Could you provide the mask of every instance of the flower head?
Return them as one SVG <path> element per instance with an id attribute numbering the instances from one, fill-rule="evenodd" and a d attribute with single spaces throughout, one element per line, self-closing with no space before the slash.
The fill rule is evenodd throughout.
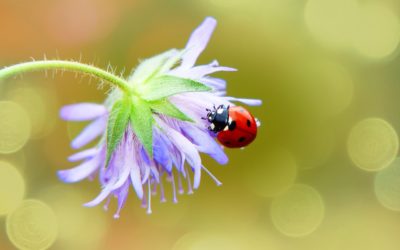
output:
<path id="1" fill-rule="evenodd" d="M 113 89 L 104 104 L 82 103 L 69 105 L 62 108 L 60 113 L 62 118 L 69 121 L 92 121 L 71 143 L 72 148 L 80 149 L 99 137 L 99 142 L 95 147 L 78 152 L 67 159 L 73 162 L 83 161 L 80 165 L 72 169 L 58 171 L 59 178 L 67 183 L 77 182 L 87 178 L 93 178 L 98 174 L 102 187 L 100 194 L 85 206 L 96 206 L 107 199 L 105 208 L 113 195 L 118 201 L 118 209 L 114 217 L 118 218 L 121 209 L 126 201 L 131 186 L 147 208 L 148 213 L 151 213 L 151 196 L 159 189 L 161 201 L 165 201 L 164 186 L 168 182 L 173 186 L 173 202 L 177 202 L 177 192 L 184 193 L 183 180 L 187 183 L 187 193 L 191 194 L 200 184 L 201 174 L 203 170 L 214 179 L 217 185 L 221 184 L 202 164 L 200 153 L 208 154 L 220 164 L 226 164 L 228 159 L 222 148 L 215 140 L 215 135 L 208 130 L 208 121 L 203 119 L 206 109 L 218 104 L 231 105 L 236 101 L 251 105 L 260 105 L 262 101 L 251 99 L 242 99 L 225 96 L 226 80 L 208 76 L 217 71 L 234 71 L 236 69 L 220 66 L 216 60 L 206 65 L 195 66 L 195 62 L 206 46 L 216 25 L 216 21 L 209 17 L 193 32 L 185 48 L 181 50 L 173 49 L 143 61 L 128 79 L 129 87 L 132 91 L 127 94 L 118 89 Z"/>

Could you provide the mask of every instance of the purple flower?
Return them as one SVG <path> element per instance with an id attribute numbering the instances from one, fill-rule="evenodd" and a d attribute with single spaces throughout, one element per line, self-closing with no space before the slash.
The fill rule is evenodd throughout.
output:
<path id="1" fill-rule="evenodd" d="M 235 98 L 226 96 L 226 80 L 208 76 L 217 71 L 234 71 L 236 69 L 220 66 L 216 60 L 206 65 L 195 66 L 195 62 L 206 46 L 216 25 L 216 20 L 208 17 L 192 34 L 185 48 L 181 50 L 171 50 L 143 61 L 128 79 L 133 95 L 126 96 L 118 89 L 113 89 L 104 104 L 80 103 L 62 107 L 60 114 L 63 119 L 69 121 L 92 121 L 71 143 L 71 148 L 80 149 L 99 137 L 99 141 L 95 147 L 83 150 L 69 157 L 69 161 L 74 162 L 83 161 L 80 165 L 72 169 L 58 171 L 58 175 L 62 181 L 70 183 L 80 181 L 86 178 L 93 178 L 98 174 L 103 189 L 96 198 L 85 205 L 90 207 L 97 205 L 106 200 L 106 208 L 112 196 L 118 199 L 118 210 L 113 217 L 117 218 L 126 201 L 131 186 L 138 197 L 147 208 L 147 212 L 151 214 L 151 198 L 159 189 L 161 202 L 165 201 L 164 185 L 173 185 L 173 202 L 177 202 L 177 192 L 184 193 L 183 181 L 186 181 L 188 195 L 200 186 L 201 174 L 203 169 L 218 185 L 222 183 L 203 166 L 199 152 L 209 155 L 221 164 L 226 164 L 228 159 L 222 148 L 215 140 L 215 135 L 208 130 L 209 123 L 201 118 L 205 116 L 206 109 L 216 105 L 235 105 L 231 102 L 240 102 L 250 105 L 261 105 L 261 100 Z"/>

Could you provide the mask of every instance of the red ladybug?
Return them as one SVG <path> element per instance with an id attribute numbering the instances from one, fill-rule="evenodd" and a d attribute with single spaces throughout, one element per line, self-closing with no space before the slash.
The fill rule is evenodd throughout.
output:
<path id="1" fill-rule="evenodd" d="M 221 105 L 211 110 L 207 109 L 208 113 L 206 118 L 210 123 L 209 130 L 215 133 L 218 133 L 217 136 L 218 141 L 225 146 L 231 148 L 239 148 L 244 147 L 251 143 L 256 137 L 257 133 L 257 121 L 245 108 L 238 106 L 233 107 Z"/>

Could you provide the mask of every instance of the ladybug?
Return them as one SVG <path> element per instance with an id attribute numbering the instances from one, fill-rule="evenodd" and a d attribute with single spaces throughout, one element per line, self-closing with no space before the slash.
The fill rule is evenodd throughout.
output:
<path id="1" fill-rule="evenodd" d="M 207 119 L 210 123 L 208 129 L 213 132 L 217 134 L 217 138 L 220 143 L 227 147 L 232 148 L 239 148 L 244 147 L 251 143 L 256 137 L 257 133 L 257 128 L 258 124 L 257 120 L 253 117 L 249 111 L 240 106 L 235 106 L 231 107 L 229 106 L 221 105 L 216 108 L 213 106 L 213 110 L 207 109 Z"/>

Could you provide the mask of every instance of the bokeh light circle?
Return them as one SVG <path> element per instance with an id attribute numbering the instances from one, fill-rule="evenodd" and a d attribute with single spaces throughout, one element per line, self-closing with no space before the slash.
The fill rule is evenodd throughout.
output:
<path id="1" fill-rule="evenodd" d="M 323 43 L 334 46 L 349 46 L 351 43 L 353 32 L 357 24 L 358 10 L 358 6 L 356 0 L 308 0 L 305 6 L 304 13 L 304 17 L 306 25 L 312 34 Z"/>
<path id="2" fill-rule="evenodd" d="M 31 129 L 30 120 L 28 115 L 26 111 L 18 104 L 14 102 L 8 101 L 0 101 L 0 153 L 6 154 L 13 153 L 21 149 L 25 145 L 29 138 Z"/>
<path id="3" fill-rule="evenodd" d="M 301 86 L 301 94 L 306 93 L 306 102 L 310 104 L 308 112 L 316 112 L 316 115 L 324 117 L 338 115 L 345 111 L 352 102 L 354 94 L 354 82 L 350 71 L 341 64 L 334 61 L 326 60 L 316 60 L 305 66 L 304 69 L 306 76 L 305 82 Z"/>
<path id="4" fill-rule="evenodd" d="M 110 216 L 101 209 L 85 209 L 81 205 L 91 199 L 90 195 L 85 196 L 85 195 L 64 185 L 56 185 L 54 186 L 47 187 L 39 193 L 39 198 L 51 206 L 57 218 L 59 229 L 57 240 L 57 250 L 82 249 L 88 250 L 95 249 L 99 249 L 103 238 L 107 231 L 107 223 L 105 217 Z"/>
<path id="5" fill-rule="evenodd" d="M 375 193 L 380 203 L 385 207 L 392 210 L 400 211 L 400 158 L 396 158 L 396 160 L 388 167 L 377 173 L 375 177 L 374 187 L 375 189 Z"/>
<path id="6" fill-rule="evenodd" d="M 280 194 L 288 189 L 294 184 L 297 174 L 297 165 L 295 160 L 291 153 L 284 149 L 279 149 L 277 148 L 266 151 L 262 160 L 258 160 L 257 162 L 262 163 L 251 167 L 247 173 L 246 179 L 248 187 L 257 194 L 264 197 L 272 197 Z"/>
<path id="7" fill-rule="evenodd" d="M 25 183 L 23 177 L 15 167 L 9 163 L 4 161 L 0 161 L 0 215 L 5 215 L 12 211 L 22 202 L 25 192 Z"/>
<path id="8" fill-rule="evenodd" d="M 48 249 L 53 244 L 57 237 L 58 231 L 58 226 L 56 217 L 53 211 L 49 206 L 42 202 L 37 200 L 25 200 L 19 207 L 7 216 L 6 225 L 7 234 L 10 240 L 18 249 L 27 250 L 41 250 Z"/>
<path id="9" fill-rule="evenodd" d="M 306 236 L 316 230 L 321 223 L 324 217 L 325 209 L 323 201 L 319 193 L 313 188 L 307 185 L 300 184 L 296 184 L 286 192 L 272 201 L 271 208 L 271 217 L 274 225 L 280 232 L 288 236 L 297 237 Z"/>
<path id="10" fill-rule="evenodd" d="M 400 21 L 393 11 L 381 3 L 373 2 L 375 3 L 368 3 L 360 7 L 359 22 L 358 28 L 354 30 L 353 40 L 354 46 L 358 52 L 368 58 L 375 59 L 379 59 L 387 57 L 393 54 L 397 48 L 400 41 Z"/>
<path id="11" fill-rule="evenodd" d="M 371 171 L 378 171 L 390 165 L 395 158 L 397 154 L 399 146 L 398 135 L 392 126 L 384 120 L 379 118 L 369 118 L 359 122 L 351 129 L 349 137 L 348 136 L 347 147 L 348 153 L 351 159 L 356 166 L 364 170 Z"/>
<path id="12" fill-rule="evenodd" d="M 54 94 L 49 92 L 48 88 L 32 87 L 19 87 L 13 89 L 9 92 L 7 96 L 9 100 L 11 100 L 20 105 L 26 110 L 31 122 L 31 138 L 37 139 L 42 137 L 51 132 L 54 126 L 56 119 L 56 108 Z"/>

